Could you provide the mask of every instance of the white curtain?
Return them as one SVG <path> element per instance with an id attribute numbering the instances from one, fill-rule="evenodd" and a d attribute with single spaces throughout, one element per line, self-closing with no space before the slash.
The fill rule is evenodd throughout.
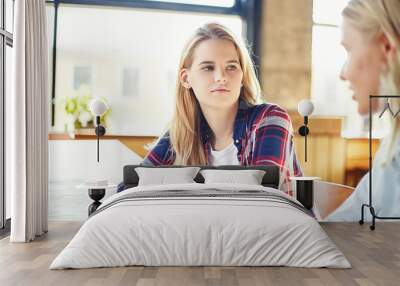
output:
<path id="1" fill-rule="evenodd" d="M 14 10 L 14 36 L 13 59 L 14 65 L 10 103 L 11 109 L 8 117 L 10 129 L 6 132 L 10 143 L 8 147 L 9 153 L 9 176 L 11 192 L 11 231 L 10 242 L 26 242 L 30 241 L 46 232 L 48 228 L 48 116 L 48 66 L 47 29 L 45 7 L 45 0 L 16 0 Z"/>

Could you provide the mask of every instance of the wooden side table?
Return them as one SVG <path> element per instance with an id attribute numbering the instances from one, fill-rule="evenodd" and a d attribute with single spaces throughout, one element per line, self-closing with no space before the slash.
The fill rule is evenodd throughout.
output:
<path id="1" fill-rule="evenodd" d="M 292 180 L 296 181 L 296 199 L 303 204 L 303 206 L 309 210 L 313 209 L 314 201 L 314 192 L 313 188 L 314 182 L 315 180 L 319 180 L 322 178 L 316 177 L 290 177 L 290 180 Z"/>
<path id="2" fill-rule="evenodd" d="M 98 185 L 94 185 L 82 184 L 77 187 L 80 188 L 88 189 L 88 194 L 89 196 L 94 202 L 88 206 L 88 216 L 89 216 L 94 212 L 97 210 L 97 209 L 101 204 L 100 200 L 105 196 L 106 190 L 107 189 L 112 188 L 116 188 L 117 186 L 116 184 Z"/>

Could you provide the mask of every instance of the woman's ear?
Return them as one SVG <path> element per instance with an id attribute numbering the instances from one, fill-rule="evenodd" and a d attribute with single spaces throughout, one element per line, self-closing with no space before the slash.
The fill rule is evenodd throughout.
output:
<path id="1" fill-rule="evenodd" d="M 180 71 L 179 78 L 180 76 L 180 81 L 183 87 L 187 88 L 188 89 L 192 88 L 191 87 L 191 86 L 188 79 L 188 69 L 184 68 Z"/>
<path id="2" fill-rule="evenodd" d="M 386 63 L 387 63 L 395 58 L 397 54 L 397 50 L 396 46 L 392 43 L 386 35 L 387 34 L 382 33 L 379 38 L 380 43 L 382 48 L 383 54 L 385 58 Z"/>

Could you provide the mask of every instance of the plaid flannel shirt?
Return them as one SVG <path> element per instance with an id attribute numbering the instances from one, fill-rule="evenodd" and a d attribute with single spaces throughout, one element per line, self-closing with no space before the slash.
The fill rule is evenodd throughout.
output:
<path id="1" fill-rule="evenodd" d="M 288 176 L 302 176 L 302 172 L 294 150 L 293 140 L 293 130 L 290 118 L 287 112 L 275 104 L 269 104 L 249 105 L 240 98 L 237 114 L 235 119 L 233 136 L 234 144 L 238 150 L 238 160 L 241 165 L 275 165 L 280 167 L 280 178 L 279 189 L 291 195 L 293 188 Z M 142 164 L 155 166 L 162 165 L 173 165 L 175 160 L 175 153 L 170 141 L 169 132 L 160 138 L 155 146 L 148 154 L 145 158 Z M 208 159 L 211 147 L 210 138 L 211 130 L 203 116 L 200 121 L 200 134 L 205 152 Z"/>

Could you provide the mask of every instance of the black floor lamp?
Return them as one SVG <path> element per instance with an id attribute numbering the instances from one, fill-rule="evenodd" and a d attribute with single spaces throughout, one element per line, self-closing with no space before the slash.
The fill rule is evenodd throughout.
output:
<path id="1" fill-rule="evenodd" d="M 396 220 L 400 219 L 400 217 L 384 217 L 376 215 L 375 210 L 373 206 L 372 195 L 372 138 L 372 101 L 381 98 L 385 98 L 388 100 L 391 98 L 400 98 L 400 95 L 379 95 L 381 96 L 374 95 L 370 95 L 369 98 L 369 204 L 362 204 L 361 209 L 361 218 L 359 222 L 362 225 L 364 222 L 364 207 L 369 208 L 372 216 L 372 225 L 370 225 L 370 229 L 373 230 L 375 229 L 375 220 L 376 218 L 384 220 L 387 219 Z M 386 110 L 387 106 L 386 105 L 380 116 L 381 117 L 385 110 Z M 397 113 L 395 114 L 391 112 L 393 117 L 399 114 Z"/>

